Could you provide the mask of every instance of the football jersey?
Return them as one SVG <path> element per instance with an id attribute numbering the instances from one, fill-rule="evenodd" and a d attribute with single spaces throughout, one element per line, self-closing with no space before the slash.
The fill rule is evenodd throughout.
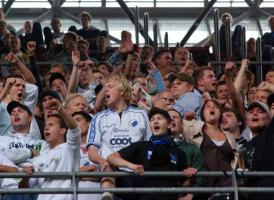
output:
<path id="1" fill-rule="evenodd" d="M 149 139 L 151 135 L 151 131 L 147 114 L 144 110 L 130 106 L 120 114 L 110 109 L 105 110 L 95 115 L 91 123 L 89 128 L 88 141 L 88 145 L 94 145 L 98 147 L 101 157 L 105 158 L 112 153 L 116 152 L 125 147 L 129 146 L 132 142 L 145 141 Z"/>

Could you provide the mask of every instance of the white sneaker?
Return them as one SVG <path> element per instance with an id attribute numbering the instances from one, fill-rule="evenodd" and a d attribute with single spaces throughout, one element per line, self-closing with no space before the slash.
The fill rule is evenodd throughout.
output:
<path id="1" fill-rule="evenodd" d="M 113 200 L 113 195 L 112 194 L 108 192 L 104 192 L 101 197 L 101 200 Z"/>

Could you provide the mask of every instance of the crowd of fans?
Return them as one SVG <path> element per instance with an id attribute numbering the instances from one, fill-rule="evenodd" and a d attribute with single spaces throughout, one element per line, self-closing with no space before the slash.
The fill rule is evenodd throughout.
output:
<path id="1" fill-rule="evenodd" d="M 51 19 L 51 27 L 42 28 L 40 23 L 25 21 L 23 33 L 18 32 L 5 21 L 4 12 L 0 11 L 0 48 L 1 64 L 0 107 L 0 172 L 15 172 L 22 171 L 26 173 L 41 172 L 103 171 L 108 172 L 119 170 L 133 172 L 141 175 L 146 171 L 184 171 L 186 177 L 146 177 L 142 176 L 113 178 L 84 177 L 79 180 L 78 188 L 126 187 L 232 187 L 232 180 L 230 176 L 202 178 L 194 176 L 199 171 L 274 171 L 274 120 L 274 70 L 266 65 L 264 79 L 259 85 L 255 83 L 257 74 L 254 66 L 249 65 L 249 59 L 242 59 L 239 67 L 231 61 L 226 63 L 222 74 L 216 74 L 215 67 L 211 66 L 209 58 L 195 62 L 190 51 L 184 47 L 179 47 L 173 50 L 161 49 L 157 52 L 150 46 L 139 47 L 133 44 L 130 31 L 122 31 L 120 48 L 111 48 L 109 44 L 108 33 L 91 27 L 92 16 L 87 12 L 80 13 L 82 28 L 78 30 L 73 26 L 65 33 L 61 32 L 61 22 L 58 18 Z M 225 193 L 207 194 L 138 194 L 116 195 L 106 192 L 102 194 L 79 194 L 78 199 L 165 200 L 218 199 L 233 199 L 233 195 Z M 9 179 L 1 180 L 1 188 L 67 188 L 72 186 L 71 179 L 41 178 Z M 57 194 L 21 195 L 9 194 L 2 195 L 1 199 L 46 199 L 50 200 L 61 199 L 73 199 L 71 194 Z M 242 186 L 259 187 L 274 187 L 274 178 L 258 177 L 241 179 L 238 184 Z M 241 194 L 240 199 L 257 200 L 267 200 L 274 199 L 273 194 Z M 251 37 L 248 41 L 248 57 L 252 60 L 255 56 L 254 41 Z M 55 63 L 48 67 L 38 65 L 36 61 L 51 61 Z M 274 27 L 266 37 L 269 41 L 273 37 Z M 265 39 L 264 45 L 274 46 Z M 269 21 L 272 28 L 274 16 Z M 8 67 L 3 64 L 9 63 Z"/>

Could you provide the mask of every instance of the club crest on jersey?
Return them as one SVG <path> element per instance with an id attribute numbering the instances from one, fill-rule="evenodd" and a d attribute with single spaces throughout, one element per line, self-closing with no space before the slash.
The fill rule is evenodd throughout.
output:
<path id="1" fill-rule="evenodd" d="M 138 125 L 138 121 L 134 119 L 135 120 L 132 120 L 129 122 L 131 127 L 136 127 Z"/>

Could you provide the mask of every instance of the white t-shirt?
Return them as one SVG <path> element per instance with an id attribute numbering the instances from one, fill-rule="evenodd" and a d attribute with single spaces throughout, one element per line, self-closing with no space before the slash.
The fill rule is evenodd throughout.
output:
<path id="1" fill-rule="evenodd" d="M 68 130 L 66 137 L 67 138 L 67 142 L 59 145 L 51 149 L 48 143 L 46 142 L 42 144 L 40 155 L 33 160 L 33 165 L 36 172 L 68 172 L 79 171 L 80 159 L 80 145 L 81 133 L 80 128 L 77 128 L 73 130 Z M 63 179 L 41 178 L 34 178 L 30 180 L 30 185 L 33 187 L 37 186 L 43 188 L 68 188 L 72 187 L 72 183 L 71 179 Z M 70 194 L 38 194 L 38 200 L 69 200 L 74 197 Z"/>
<path id="2" fill-rule="evenodd" d="M 9 178 L 2 178 L 4 179 L 0 179 L 0 187 L 1 189 L 6 188 L 18 188 L 18 181 L 15 180 L 17 179 Z M 14 163 L 8 159 L 8 158 L 5 154 L 4 152 L 0 151 L 0 165 L 4 165 L 12 167 L 16 167 Z"/>
<path id="3" fill-rule="evenodd" d="M 149 139 L 151 135 L 151 131 L 147 114 L 144 110 L 130 106 L 120 114 L 110 109 L 105 110 L 95 115 L 93 118 L 89 128 L 88 141 L 88 146 L 93 145 L 97 146 L 100 151 L 101 157 L 105 158 L 112 153 L 116 152 L 125 147 L 129 146 L 132 142 L 145 141 Z"/>

